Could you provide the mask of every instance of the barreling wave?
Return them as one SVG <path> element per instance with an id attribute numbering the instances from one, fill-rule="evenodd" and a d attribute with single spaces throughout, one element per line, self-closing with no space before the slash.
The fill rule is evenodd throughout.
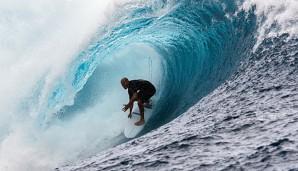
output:
<path id="1" fill-rule="evenodd" d="M 89 48 L 80 54 L 70 69 L 72 86 L 79 92 L 77 101 L 63 112 L 58 115 L 65 117 L 75 109 L 82 110 L 86 104 L 86 100 L 95 94 L 111 92 L 111 89 L 103 89 L 102 92 L 95 92 L 89 87 L 96 86 L 89 82 L 85 88 L 84 86 L 88 79 L 93 80 L 101 80 L 104 74 L 111 74 L 102 70 L 101 67 L 107 67 L 102 62 L 125 48 L 129 49 L 140 48 L 151 48 L 152 50 L 146 54 L 139 54 L 141 59 L 153 56 L 157 56 L 160 62 L 153 78 L 149 76 L 150 71 L 144 71 L 144 67 L 134 67 L 138 62 L 138 56 L 132 58 L 133 54 L 125 60 L 134 65 L 119 67 L 119 61 L 109 65 L 109 67 L 115 67 L 114 72 L 121 71 L 120 75 L 113 75 L 116 79 L 109 84 L 118 84 L 120 76 L 134 75 L 134 73 L 143 72 L 148 73 L 145 77 L 152 79 L 158 88 L 158 102 L 155 106 L 155 112 L 154 117 L 147 126 L 145 132 L 157 127 L 173 119 L 178 116 L 191 106 L 218 86 L 230 76 L 236 70 L 238 65 L 247 55 L 253 45 L 253 35 L 252 33 L 255 29 L 255 18 L 252 14 L 246 19 L 244 12 L 239 13 L 238 16 L 232 16 L 238 9 L 236 5 L 230 2 L 222 2 L 218 4 L 214 2 L 207 2 L 182 1 L 172 4 L 162 3 L 157 6 L 150 5 L 139 8 L 133 9 L 130 3 L 126 8 L 133 10 L 121 19 L 109 32 L 99 31 L 95 41 L 91 44 Z M 166 8 L 168 8 L 166 12 L 160 16 L 155 15 Z M 150 61 L 143 65 L 150 66 Z M 126 69 L 130 71 L 127 72 L 121 72 Z M 136 79 L 140 77 L 132 77 L 132 79 Z M 96 69 L 101 71 L 94 72 Z"/>
<path id="2" fill-rule="evenodd" d="M 17 118 L 10 123 L 1 123 L 2 131 L 0 137 L 2 141 L 1 154 L 5 146 L 9 148 L 15 137 L 20 142 L 26 142 L 26 144 L 18 144 L 12 145 L 32 149 L 38 149 L 25 154 L 30 156 L 37 153 L 40 158 L 47 156 L 45 163 L 41 168 L 87 156 L 128 140 L 123 135 L 124 120 L 126 116 L 121 110 L 122 104 L 128 102 L 127 93 L 122 88 L 119 82 L 124 75 L 130 79 L 146 79 L 152 82 L 157 88 L 156 101 L 154 105 L 154 114 L 140 135 L 148 132 L 176 118 L 225 81 L 236 71 L 241 63 L 246 61 L 261 37 L 276 26 L 276 23 L 267 23 L 267 30 L 259 32 L 260 23 L 266 19 L 266 13 L 262 14 L 262 20 L 257 16 L 260 10 L 250 1 L 241 6 L 242 2 L 226 0 L 212 1 L 181 0 L 171 1 L 159 0 L 145 1 L 138 0 L 132 1 L 119 2 L 118 6 L 112 8 L 111 17 L 97 27 L 96 31 L 89 35 L 87 43 L 79 44 L 75 50 L 62 47 L 58 42 L 51 51 L 62 51 L 59 57 L 67 55 L 72 57 L 50 61 L 54 65 L 43 68 L 32 64 L 32 67 L 38 67 L 38 76 L 30 78 L 33 86 L 24 88 L 25 95 L 20 95 L 20 104 L 12 105 L 14 109 L 9 114 Z M 78 32 L 70 34 L 61 34 L 74 42 Z M 12 166 L 17 159 L 11 157 L 4 160 Z M 31 61 L 39 61 L 38 54 L 34 54 Z M 31 160 L 24 164 L 30 166 Z M 72 53 L 63 54 L 68 50 Z M 56 36 L 62 36 L 59 31 Z M 30 66 L 30 61 L 25 64 Z M 8 101 L 14 101 L 14 97 Z M 69 154 L 66 156 L 60 153 Z"/>

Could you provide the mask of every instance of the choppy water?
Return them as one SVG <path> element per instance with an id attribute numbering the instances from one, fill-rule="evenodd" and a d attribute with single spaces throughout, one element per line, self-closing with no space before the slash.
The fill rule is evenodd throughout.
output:
<path id="1" fill-rule="evenodd" d="M 297 29 L 297 2 L 289 0 L 285 2 L 271 0 L 270 3 L 251 0 L 243 1 L 194 1 L 190 0 L 114 1 L 87 2 L 59 1 L 27 3 L 20 7 L 16 1 L 1 2 L 1 20 L 0 35 L 4 40 L 1 46 L 1 89 L 0 156 L 0 170 L 52 170 L 59 166 L 56 170 L 198 170 L 282 170 L 297 169 L 297 123 L 298 109 L 297 84 L 298 52 Z M 154 114 L 138 138 L 131 141 L 123 136 L 124 122 L 126 114 L 120 112 L 121 107 L 127 100 L 127 94 L 118 82 L 124 76 L 133 79 L 143 78 L 152 81 L 158 88 Z"/>

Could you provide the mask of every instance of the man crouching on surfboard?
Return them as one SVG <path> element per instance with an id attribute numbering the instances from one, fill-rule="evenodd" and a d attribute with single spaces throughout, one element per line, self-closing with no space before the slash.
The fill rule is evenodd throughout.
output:
<path id="1" fill-rule="evenodd" d="M 143 103 L 148 103 L 150 98 L 155 94 L 156 90 L 153 84 L 148 81 L 144 80 L 133 80 L 129 81 L 128 78 L 125 77 L 121 79 L 121 85 L 122 85 L 124 89 L 128 89 L 129 99 L 129 100 L 128 104 L 125 104 L 122 110 L 123 110 L 125 113 L 129 107 L 130 109 L 130 111 L 128 117 L 131 118 L 132 116 L 132 112 L 134 101 L 138 101 L 138 105 L 140 112 L 141 120 L 135 123 L 136 126 L 139 126 L 145 123 L 144 114 L 144 108 Z"/>

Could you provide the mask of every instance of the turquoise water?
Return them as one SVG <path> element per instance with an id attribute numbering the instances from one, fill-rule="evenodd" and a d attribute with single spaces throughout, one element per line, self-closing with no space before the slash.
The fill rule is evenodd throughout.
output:
<path id="1" fill-rule="evenodd" d="M 145 79 L 150 81 L 157 87 L 153 115 L 139 136 L 143 135 L 175 119 L 234 75 L 239 72 L 239 66 L 246 64 L 266 37 L 276 37 L 285 33 L 295 37 L 296 22 L 295 15 L 295 2 L 290 1 L 284 4 L 276 2 L 271 5 L 262 2 L 221 0 L 217 1 L 172 0 L 132 1 L 107 1 L 93 2 L 65 1 L 35 2 L 22 4 L 17 0 L 0 3 L 0 36 L 4 38 L 0 47 L 1 57 L 1 91 L 0 152 L 0 168 L 11 170 L 33 170 L 48 170 L 71 161 L 81 159 L 122 143 L 128 141 L 123 135 L 124 125 L 127 114 L 121 111 L 122 105 L 128 102 L 127 92 L 120 86 L 120 78 L 125 77 L 132 79 Z M 19 156 L 26 159 L 20 161 Z"/>

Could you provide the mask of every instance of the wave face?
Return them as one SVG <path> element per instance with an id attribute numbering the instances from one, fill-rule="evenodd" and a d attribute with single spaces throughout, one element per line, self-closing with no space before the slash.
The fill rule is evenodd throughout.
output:
<path id="1" fill-rule="evenodd" d="M 56 169 L 61 171 L 74 170 L 129 170 L 133 169 L 140 170 L 180 170 L 186 168 L 190 170 L 296 170 L 298 166 L 296 162 L 298 158 L 297 143 L 297 116 L 298 112 L 297 103 L 298 99 L 297 86 L 297 76 L 298 72 L 297 61 L 298 48 L 297 38 L 290 38 L 288 33 L 277 37 L 264 39 L 255 53 L 251 55 L 247 63 L 243 63 L 236 74 L 173 121 L 141 137 L 102 152 L 98 154 Z"/>
<path id="2" fill-rule="evenodd" d="M 289 31 L 283 26 L 284 22 L 293 20 L 276 18 L 275 23 L 268 20 L 266 15 L 273 11 L 267 10 L 266 5 L 254 1 L 236 2 L 226 0 L 218 1 L 166 1 L 162 0 L 142 1 L 123 1 L 77 2 L 57 0 L 45 3 L 27 3 L 20 7 L 17 1 L 1 2 L 1 24 L 0 33 L 6 42 L 1 45 L 1 81 L 1 93 L 0 152 L 0 170 L 49 170 L 61 164 L 83 158 L 129 140 L 122 136 L 126 114 L 121 111 L 122 104 L 128 102 L 128 96 L 119 83 L 120 79 L 125 76 L 131 79 L 146 79 L 152 82 L 157 88 L 154 116 L 148 122 L 141 135 L 169 122 L 180 115 L 227 80 L 259 45 L 262 39 L 268 36 Z M 283 14 L 287 10 L 275 9 Z M 260 29 L 263 23 L 265 23 L 265 29 Z"/>

